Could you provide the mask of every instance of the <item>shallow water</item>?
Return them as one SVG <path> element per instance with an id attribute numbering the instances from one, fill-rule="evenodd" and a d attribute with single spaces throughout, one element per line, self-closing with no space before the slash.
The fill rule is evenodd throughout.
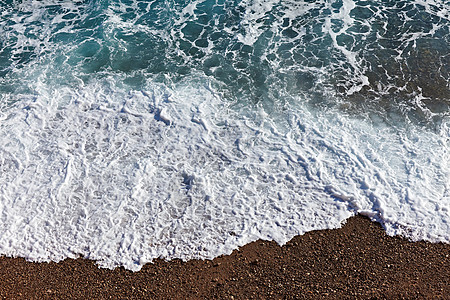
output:
<path id="1" fill-rule="evenodd" d="M 283 244 L 293 236 L 315 229 L 339 227 L 347 217 L 359 212 L 383 223 L 389 235 L 401 234 L 413 240 L 450 242 L 450 79 L 450 6 L 444 1 L 117 1 L 27 1 L 6 1 L 0 4 L 0 123 L 0 253 L 39 261 L 58 260 L 79 255 L 96 260 L 104 267 L 123 266 L 134 271 L 155 258 L 212 258 L 261 237 Z"/>

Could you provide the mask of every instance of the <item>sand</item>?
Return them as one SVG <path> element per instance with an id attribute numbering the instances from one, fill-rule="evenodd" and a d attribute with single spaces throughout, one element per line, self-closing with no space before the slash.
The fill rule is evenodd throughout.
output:
<path id="1" fill-rule="evenodd" d="M 111 270 L 98 268 L 95 262 L 83 259 L 68 259 L 59 263 L 32 263 L 20 258 L 0 258 L 0 297 L 8 299 L 64 298 L 77 299 L 141 298 L 162 299 L 208 298 L 229 299 L 281 299 L 322 299 L 450 299 L 450 244 L 414 243 L 402 238 L 387 236 L 381 226 L 362 216 L 357 216 L 349 219 L 343 229 L 315 231 L 294 238 L 282 248 L 274 242 L 258 240 L 234 251 L 231 255 L 203 261 L 195 260 L 184 262 L 179 260 L 167 261 L 158 260 L 144 266 L 141 271 L 133 273 L 122 268 Z"/>

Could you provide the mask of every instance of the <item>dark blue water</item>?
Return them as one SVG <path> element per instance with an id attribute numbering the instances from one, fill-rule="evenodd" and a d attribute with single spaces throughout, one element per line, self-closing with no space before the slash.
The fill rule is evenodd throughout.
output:
<path id="1" fill-rule="evenodd" d="M 78 79 L 85 82 L 99 78 L 110 72 L 123 74 L 125 83 L 132 89 L 140 89 L 149 78 L 160 81 L 178 80 L 194 72 L 200 72 L 220 82 L 234 101 L 262 102 L 266 103 L 287 101 L 286 97 L 306 93 L 311 101 L 329 105 L 337 102 L 324 95 L 330 92 L 343 101 L 345 106 L 360 112 L 370 110 L 400 113 L 410 119 L 420 122 L 432 122 L 448 114 L 450 93 L 448 80 L 450 76 L 448 3 L 440 1 L 423 2 L 405 1 L 317 1 L 289 2 L 265 1 L 260 2 L 220 1 L 187 2 L 181 1 L 92 1 L 56 2 L 10 1 L 2 5 L 2 34 L 0 60 L 3 93 L 9 93 L 11 89 L 32 89 L 18 70 L 33 64 L 47 64 L 49 68 L 48 80 L 54 80 L 62 84 Z M 281 97 L 273 88 L 287 93 Z"/>

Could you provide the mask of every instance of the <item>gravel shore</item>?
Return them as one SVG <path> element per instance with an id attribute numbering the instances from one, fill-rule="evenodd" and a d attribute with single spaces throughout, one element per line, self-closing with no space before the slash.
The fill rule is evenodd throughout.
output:
<path id="1" fill-rule="evenodd" d="M 133 273 L 122 268 L 111 270 L 98 268 L 95 262 L 83 259 L 68 259 L 59 263 L 30 263 L 21 258 L 0 258 L 0 297 L 7 299 L 95 299 L 123 298 L 180 299 L 216 298 L 221 299 L 316 299 L 320 298 L 333 299 L 450 299 L 450 244 L 419 242 L 412 243 L 402 238 L 387 236 L 381 226 L 362 216 L 357 216 L 349 219 L 341 229 L 316 231 L 295 237 L 281 248 L 274 242 L 260 240 L 244 246 L 229 255 L 203 261 L 195 260 L 184 262 L 178 260 L 166 261 L 158 260 L 144 266 L 141 271 Z"/>

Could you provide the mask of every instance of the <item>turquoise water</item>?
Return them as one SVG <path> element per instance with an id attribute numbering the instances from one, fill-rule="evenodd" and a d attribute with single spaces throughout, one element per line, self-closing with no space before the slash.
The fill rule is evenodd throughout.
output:
<path id="1" fill-rule="evenodd" d="M 10 1 L 0 3 L 0 164 L 0 253 L 38 260 L 58 260 L 79 255 L 97 260 L 104 267 L 122 266 L 135 270 L 154 258 L 212 258 L 258 238 L 271 239 L 283 244 L 294 235 L 317 229 L 338 227 L 350 216 L 361 212 L 382 223 L 389 234 L 402 234 L 414 240 L 450 241 L 450 145 L 450 7 L 446 1 L 261 1 L 52 1 Z"/>

